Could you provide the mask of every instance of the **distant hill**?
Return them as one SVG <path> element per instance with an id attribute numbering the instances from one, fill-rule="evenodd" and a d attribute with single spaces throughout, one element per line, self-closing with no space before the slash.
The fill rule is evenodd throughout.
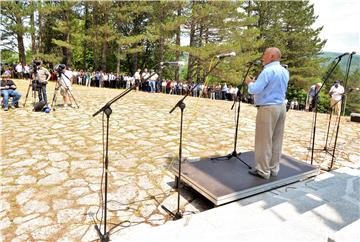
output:
<path id="1" fill-rule="evenodd" d="M 331 52 L 323 52 L 320 56 L 325 58 L 326 60 L 323 64 L 323 66 L 327 66 L 338 56 L 342 54 L 343 53 Z M 354 72 L 356 69 L 360 69 L 360 55 L 356 54 L 354 55 L 353 56 L 350 71 L 350 72 Z M 348 57 L 350 56 L 343 56 L 342 59 L 339 64 L 343 72 L 344 70 L 345 72 L 348 62 Z"/>

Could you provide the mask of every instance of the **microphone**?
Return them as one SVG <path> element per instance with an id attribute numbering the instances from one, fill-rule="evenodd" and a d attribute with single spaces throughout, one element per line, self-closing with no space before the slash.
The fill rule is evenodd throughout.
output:
<path id="1" fill-rule="evenodd" d="M 354 51 L 349 54 L 351 55 L 355 55 L 357 53 Z"/>
<path id="2" fill-rule="evenodd" d="M 253 60 L 255 61 L 251 61 L 246 64 L 253 65 L 257 65 L 255 66 L 261 65 L 262 61 L 260 60 Z"/>
<path id="3" fill-rule="evenodd" d="M 360 89 L 360 88 L 349 88 L 348 93 L 354 91 L 359 91 Z"/>
<path id="4" fill-rule="evenodd" d="M 166 65 L 184 65 L 184 62 L 182 61 L 168 61 L 164 62 L 160 62 L 160 64 L 161 66 Z"/>
<path id="5" fill-rule="evenodd" d="M 216 58 L 219 58 L 232 57 L 236 56 L 236 53 L 234 52 L 229 52 L 231 53 L 227 53 L 216 55 Z"/>
<path id="6" fill-rule="evenodd" d="M 349 55 L 349 52 L 347 52 L 343 54 L 338 56 L 339 57 L 335 57 L 341 59 L 343 56 L 348 55 Z"/>

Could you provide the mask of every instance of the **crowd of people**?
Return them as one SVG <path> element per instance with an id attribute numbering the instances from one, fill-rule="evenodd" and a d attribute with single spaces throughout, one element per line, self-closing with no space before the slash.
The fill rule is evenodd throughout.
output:
<path id="1" fill-rule="evenodd" d="M 71 84 L 81 85 L 90 87 L 111 88 L 123 89 L 126 88 L 131 88 L 136 85 L 136 90 L 155 93 L 161 93 L 175 95 L 183 95 L 191 91 L 191 96 L 198 97 L 208 98 L 216 100 L 234 100 L 239 93 L 239 87 L 233 86 L 226 83 L 220 83 L 208 85 L 205 83 L 199 83 L 183 81 L 179 81 L 168 79 L 160 79 L 158 74 L 153 70 L 148 71 L 146 68 L 144 70 L 138 69 L 134 75 L 130 75 L 122 74 L 118 75 L 112 72 L 96 71 L 92 72 L 67 68 L 67 75 L 71 77 Z M 33 78 L 31 69 L 28 65 L 22 66 L 21 64 L 17 64 L 13 68 L 6 70 L 12 77 L 21 79 L 22 78 L 26 79 Z M 55 70 L 49 69 L 46 78 L 46 83 L 50 80 L 56 81 L 58 78 L 58 74 Z M 253 95 L 247 93 L 241 96 L 243 102 L 253 103 Z M 41 97 L 38 99 L 47 101 L 46 90 L 43 88 Z M 45 81 L 42 74 L 41 78 L 41 82 Z M 41 63 L 41 68 L 46 68 Z"/>
<path id="2" fill-rule="evenodd" d="M 142 69 L 138 69 L 134 75 L 118 74 L 112 72 L 96 71 L 90 72 L 88 71 L 66 68 L 66 77 L 60 76 L 60 81 L 67 85 L 60 85 L 60 93 L 64 99 L 64 106 L 71 105 L 69 98 L 69 93 L 72 89 L 73 84 L 81 85 L 90 87 L 111 88 L 123 89 L 126 88 L 131 88 L 136 85 L 136 90 L 154 93 L 161 93 L 173 95 L 183 95 L 191 91 L 190 96 L 207 98 L 215 100 L 233 100 L 241 93 L 245 93 L 241 97 L 242 102 L 254 104 L 254 95 L 248 92 L 239 89 L 239 87 L 222 83 L 213 84 L 199 83 L 166 79 L 160 79 L 158 74 L 154 70 Z M 29 79 L 36 79 L 38 96 L 39 100 L 48 104 L 48 99 L 46 89 L 46 85 L 50 80 L 55 81 L 59 79 L 59 72 L 53 69 L 48 69 L 44 67 L 41 60 L 37 66 L 39 70 L 34 77 L 33 68 L 34 62 L 30 65 L 22 65 L 21 63 L 10 66 L 7 66 L 6 71 L 2 65 L 2 73 L 9 77 Z M 315 96 L 317 92 L 321 87 L 321 83 L 316 83 L 310 87 L 305 104 L 299 102 L 296 98 L 290 101 L 285 100 L 288 109 L 313 111 L 315 104 Z M 341 107 L 341 94 L 345 91 L 338 80 L 330 90 L 331 104 L 335 111 L 335 113 L 339 115 Z M 62 87 L 67 86 L 66 90 Z M 7 94 L 0 94 L 3 96 Z"/>

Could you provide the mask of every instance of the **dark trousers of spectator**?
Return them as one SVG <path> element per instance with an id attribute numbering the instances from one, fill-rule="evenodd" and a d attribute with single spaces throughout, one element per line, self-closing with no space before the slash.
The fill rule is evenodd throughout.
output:
<path id="1" fill-rule="evenodd" d="M 43 101 L 44 100 L 47 106 L 48 103 L 47 96 L 46 88 L 46 84 L 37 84 L 38 92 L 39 101 Z"/>

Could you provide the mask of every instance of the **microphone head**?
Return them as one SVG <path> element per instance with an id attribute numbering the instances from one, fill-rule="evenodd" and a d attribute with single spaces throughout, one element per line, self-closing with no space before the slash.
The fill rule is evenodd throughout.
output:
<path id="1" fill-rule="evenodd" d="M 248 62 L 249 65 L 256 65 L 257 66 L 262 64 L 262 61 L 260 60 L 256 60 Z"/>
<path id="2" fill-rule="evenodd" d="M 161 66 L 166 65 L 179 65 L 183 66 L 185 64 L 184 61 L 167 61 L 165 62 L 160 62 L 160 64 Z"/>
<path id="3" fill-rule="evenodd" d="M 233 57 L 237 55 L 236 54 L 235 52 L 231 52 L 227 53 L 216 55 L 216 58 Z"/>

